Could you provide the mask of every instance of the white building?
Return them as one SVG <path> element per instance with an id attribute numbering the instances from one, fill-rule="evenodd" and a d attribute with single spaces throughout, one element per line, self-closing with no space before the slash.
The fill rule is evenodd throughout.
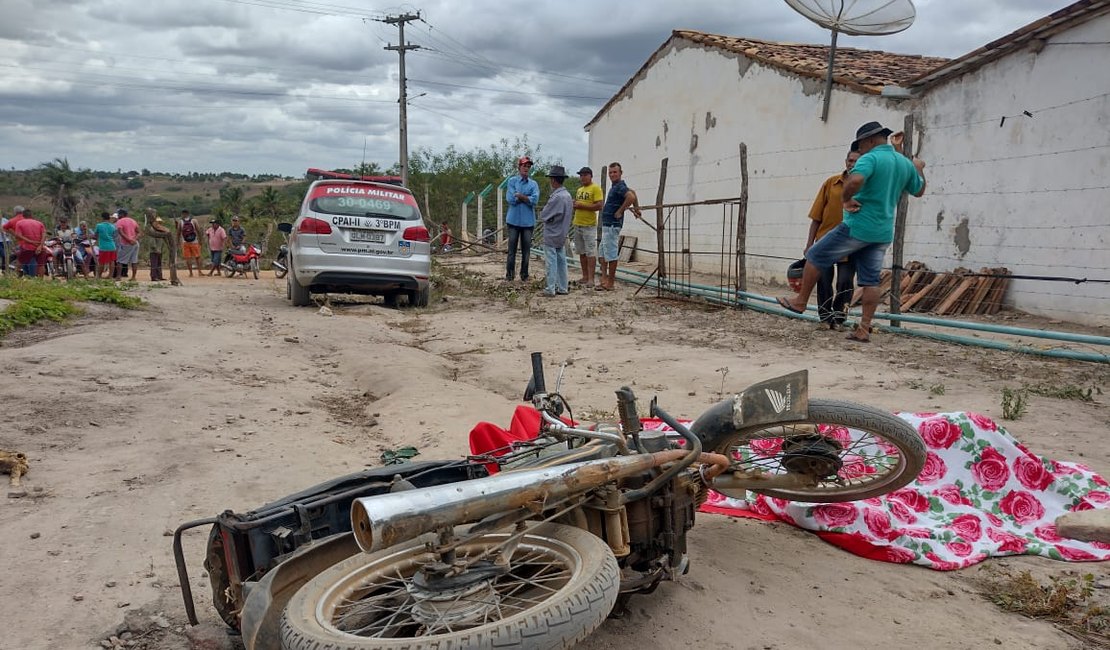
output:
<path id="1" fill-rule="evenodd" d="M 1083 0 L 953 61 L 838 47 L 828 122 L 820 120 L 828 46 L 786 44 L 678 30 L 663 44 L 586 126 L 594 168 L 619 160 L 644 205 L 655 201 L 661 159 L 669 158 L 664 203 L 735 197 L 740 193 L 739 144 L 747 145 L 749 174 L 748 271 L 752 276 L 783 280 L 787 258 L 799 257 L 805 242 L 808 210 L 821 181 L 839 170 L 857 126 L 872 119 L 900 131 L 908 113 L 916 119 L 915 150 L 927 163 L 927 195 L 909 202 L 904 260 L 920 260 L 936 270 L 1006 266 L 1013 274 L 1110 280 L 1110 24 L 1110 0 Z M 1088 324 L 1110 324 L 1110 284 L 1014 280 L 1007 301 L 1020 310 Z M 703 251 L 720 251 L 720 209 L 697 208 L 692 215 L 691 248 Z M 653 242 L 649 228 L 627 219 L 627 230 Z M 703 256 L 693 263 L 718 265 Z"/>

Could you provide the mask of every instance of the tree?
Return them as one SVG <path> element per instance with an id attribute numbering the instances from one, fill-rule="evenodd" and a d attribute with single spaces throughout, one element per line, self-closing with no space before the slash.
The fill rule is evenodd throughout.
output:
<path id="1" fill-rule="evenodd" d="M 462 201 L 468 192 L 479 191 L 491 182 L 496 187 L 506 178 L 517 171 L 517 162 L 520 156 L 529 155 L 535 161 L 535 169 L 545 169 L 549 165 L 538 157 L 540 146 L 530 146 L 526 135 L 511 142 L 504 138 L 491 146 L 461 152 L 452 145 L 439 153 L 427 148 L 419 148 L 410 157 L 410 188 L 422 203 L 428 203 L 425 218 L 436 223 L 446 221 L 451 224 L 457 224 L 457 217 Z M 495 212 L 491 208 L 485 215 L 487 221 L 493 220 Z"/>
<path id="2" fill-rule="evenodd" d="M 244 193 L 242 187 L 236 186 L 228 186 L 219 190 L 219 198 L 222 211 L 235 215 L 239 214 L 242 210 Z"/>
<path id="3" fill-rule="evenodd" d="M 257 197 L 257 201 L 259 208 L 263 214 L 269 216 L 272 220 L 277 221 L 278 219 L 281 197 L 278 191 L 272 186 L 266 186 Z"/>
<path id="4" fill-rule="evenodd" d="M 76 218 L 79 205 L 88 192 L 88 183 L 93 173 L 87 169 L 73 170 L 66 158 L 55 158 L 53 161 L 39 165 L 36 169 L 35 189 L 50 199 L 54 218 L 63 215 L 70 219 Z"/>

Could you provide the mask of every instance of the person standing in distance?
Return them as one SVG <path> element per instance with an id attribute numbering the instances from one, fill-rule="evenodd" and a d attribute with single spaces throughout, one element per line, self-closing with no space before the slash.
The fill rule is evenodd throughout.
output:
<path id="1" fill-rule="evenodd" d="M 201 245 L 199 239 L 199 229 L 197 223 L 185 208 L 181 212 L 181 218 L 177 224 L 182 242 L 182 253 L 190 278 L 193 274 L 193 264 L 196 264 L 198 275 L 202 274 L 202 267 L 200 259 L 201 253 Z"/>
<path id="2" fill-rule="evenodd" d="M 854 270 L 850 259 L 843 258 L 827 269 L 822 270 L 817 286 L 818 304 L 818 311 L 821 322 L 833 330 L 839 329 L 845 323 L 848 304 L 853 290 Z M 845 171 L 829 178 L 822 184 L 809 213 L 810 225 L 804 253 L 843 220 L 842 187 L 860 154 L 854 148 L 849 151 L 845 160 Z"/>
<path id="3" fill-rule="evenodd" d="M 597 216 L 604 203 L 605 195 L 600 186 L 593 182 L 593 172 L 589 166 L 580 168 L 578 173 L 581 184 L 575 195 L 573 219 L 571 229 L 571 242 L 579 257 L 582 276 L 580 283 L 584 289 L 593 289 L 597 250 Z"/>
<path id="4" fill-rule="evenodd" d="M 601 213 L 602 223 L 601 255 L 603 276 L 599 279 L 596 289 L 600 290 L 611 291 L 614 287 L 619 254 L 619 241 L 625 211 L 630 209 L 637 218 L 642 215 L 636 194 L 622 179 L 623 171 L 619 162 L 612 162 L 608 168 L 608 175 L 611 185 Z"/>
<path id="5" fill-rule="evenodd" d="M 545 296 L 566 295 L 568 291 L 566 247 L 567 237 L 574 210 L 572 197 L 564 185 L 567 176 L 563 165 L 554 165 L 548 170 L 547 177 L 551 182 L 552 192 L 540 215 L 540 221 L 544 224 L 543 235 L 546 275 L 546 285 Z"/>
<path id="6" fill-rule="evenodd" d="M 509 208 L 506 218 L 506 226 L 508 241 L 508 246 L 505 281 L 514 281 L 517 249 L 521 247 L 520 280 L 527 281 L 529 277 L 529 263 L 532 235 L 535 224 L 535 208 L 539 199 L 539 186 L 529 175 L 534 163 L 529 156 L 523 156 L 518 161 L 518 174 L 509 178 L 507 183 L 506 198 L 509 204 Z"/>
<path id="7" fill-rule="evenodd" d="M 896 206 L 903 192 L 919 197 L 923 195 L 926 185 L 923 173 L 925 163 L 917 158 L 910 159 L 896 151 L 887 141 L 892 132 L 877 122 L 869 122 L 858 128 L 853 145 L 861 154 L 842 188 L 843 221 L 808 250 L 800 291 L 791 298 L 780 297 L 777 302 L 783 308 L 796 313 L 804 313 L 809 297 L 823 270 L 830 267 L 845 256 L 850 257 L 856 268 L 858 285 L 862 288 L 862 316 L 854 331 L 846 337 L 851 341 L 865 343 L 870 341 L 871 324 L 880 296 L 878 288 L 884 255 L 893 239 Z"/>

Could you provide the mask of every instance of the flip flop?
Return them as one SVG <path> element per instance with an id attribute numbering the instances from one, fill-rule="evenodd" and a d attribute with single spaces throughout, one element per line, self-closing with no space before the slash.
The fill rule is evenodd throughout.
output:
<path id="1" fill-rule="evenodd" d="M 777 301 L 780 307 L 796 314 L 802 314 L 806 311 L 803 309 L 801 310 L 797 309 L 791 305 L 787 298 L 779 297 Z"/>
<path id="2" fill-rule="evenodd" d="M 846 336 L 846 340 L 855 342 L 860 343 L 870 343 L 870 338 L 861 338 L 857 336 L 855 331 L 854 331 Z"/>

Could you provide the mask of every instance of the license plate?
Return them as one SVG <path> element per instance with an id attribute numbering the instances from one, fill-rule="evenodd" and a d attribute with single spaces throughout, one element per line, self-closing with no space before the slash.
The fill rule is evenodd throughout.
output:
<path id="1" fill-rule="evenodd" d="M 386 239 L 386 233 L 382 232 L 374 232 L 357 230 L 350 231 L 350 241 L 357 241 L 373 243 L 385 243 Z"/>

